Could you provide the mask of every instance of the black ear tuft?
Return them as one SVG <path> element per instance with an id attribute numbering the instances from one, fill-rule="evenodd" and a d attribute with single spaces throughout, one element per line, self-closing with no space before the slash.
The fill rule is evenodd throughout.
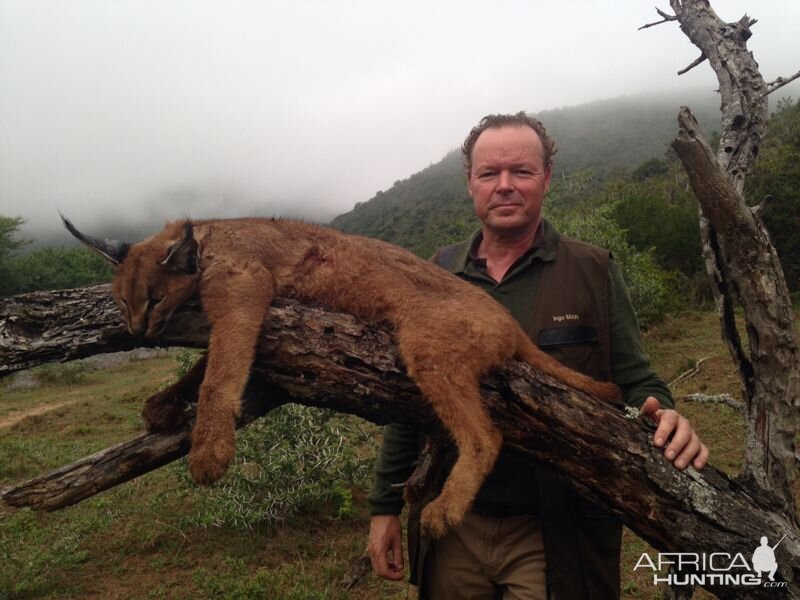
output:
<path id="1" fill-rule="evenodd" d="M 130 246 L 128 243 L 114 240 L 94 238 L 83 234 L 75 228 L 71 221 L 67 218 L 59 211 L 59 214 L 65 227 L 71 234 L 88 247 L 99 254 L 115 266 L 119 266 L 124 260 L 129 250 Z"/>
<path id="2" fill-rule="evenodd" d="M 172 244 L 167 253 L 167 257 L 159 264 L 173 270 L 184 272 L 190 274 L 195 274 L 198 269 L 198 260 L 197 256 L 198 246 L 197 242 L 193 236 L 193 226 L 191 221 L 187 219 L 184 224 L 183 237 Z"/>

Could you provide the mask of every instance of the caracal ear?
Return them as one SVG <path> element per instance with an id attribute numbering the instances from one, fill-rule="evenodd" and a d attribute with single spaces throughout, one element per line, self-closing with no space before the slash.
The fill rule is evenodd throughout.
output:
<path id="1" fill-rule="evenodd" d="M 169 249 L 166 258 L 160 264 L 165 267 L 174 270 L 193 274 L 197 272 L 198 257 L 197 256 L 198 244 L 193 235 L 193 227 L 191 221 L 187 219 L 184 224 L 183 233 L 183 237 L 172 244 Z"/>
<path id="2" fill-rule="evenodd" d="M 69 219 L 59 212 L 59 214 L 66 229 L 77 239 L 117 267 L 121 264 L 127 255 L 130 244 L 116 240 L 102 239 L 86 236 L 76 229 Z"/>

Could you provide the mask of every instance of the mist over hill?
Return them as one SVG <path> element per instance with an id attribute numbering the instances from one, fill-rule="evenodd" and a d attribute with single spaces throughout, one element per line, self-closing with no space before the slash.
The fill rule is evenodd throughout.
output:
<path id="1" fill-rule="evenodd" d="M 554 179 L 587 169 L 600 178 L 614 168 L 633 169 L 648 159 L 664 157 L 670 142 L 677 134 L 677 114 L 681 105 L 690 105 L 707 136 L 720 128 L 719 99 L 715 93 L 694 91 L 681 94 L 642 94 L 596 101 L 590 103 L 544 111 L 536 114 L 559 145 L 555 158 Z M 410 248 L 421 256 L 428 257 L 437 246 L 464 238 L 464 234 L 477 226 L 466 190 L 460 151 L 456 148 L 440 161 L 381 191 L 368 201 L 356 204 L 353 210 L 336 217 L 330 224 L 344 231 L 375 237 Z"/>
<path id="2" fill-rule="evenodd" d="M 555 159 L 556 176 L 591 168 L 597 177 L 618 166 L 633 168 L 648 158 L 663 157 L 667 145 L 676 133 L 676 116 L 680 104 L 691 105 L 707 134 L 718 128 L 718 96 L 712 92 L 681 94 L 641 94 L 558 108 L 537 113 L 560 147 Z M 333 219 L 332 225 L 345 231 L 378 237 L 410 248 L 424 256 L 442 242 L 459 239 L 475 225 L 463 177 L 460 154 L 454 150 L 439 161 L 365 200 L 356 204 L 354 209 Z M 67 212 L 79 228 L 92 235 L 127 240 L 143 239 L 163 227 L 166 213 L 172 218 L 184 215 L 207 218 L 224 218 L 234 216 L 297 216 L 313 222 L 326 223 L 334 217 L 322 202 L 309 198 L 267 198 L 250 195 L 235 189 L 208 189 L 199 184 L 161 190 L 134 201 L 136 209 L 132 216 L 99 204 L 96 212 L 88 218 Z M 22 227 L 21 238 L 34 240 L 19 252 L 23 255 L 43 247 L 74 247 L 77 243 L 60 226 L 56 205 L 46 226 Z M 308 206 L 319 206 L 318 212 L 298 212 Z M 452 143 L 455 149 L 463 140 L 454 139 Z"/>

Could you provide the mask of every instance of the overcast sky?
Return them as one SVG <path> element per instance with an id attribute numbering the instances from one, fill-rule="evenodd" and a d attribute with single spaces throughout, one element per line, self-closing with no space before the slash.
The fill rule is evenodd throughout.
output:
<path id="1" fill-rule="evenodd" d="M 471 126 L 488 112 L 538 111 L 626 94 L 683 88 L 716 89 L 716 81 L 707 63 L 679 78 L 675 74 L 699 55 L 673 22 L 638 32 L 639 25 L 659 19 L 650 0 L 483 1 L 268 1 L 0 0 L 0 215 L 25 217 L 27 235 L 58 227 L 57 206 L 82 226 L 98 218 L 134 222 L 179 217 L 188 209 L 193 217 L 275 213 L 327 220 L 441 158 L 459 144 Z M 736 21 L 746 12 L 760 20 L 749 43 L 768 81 L 800 70 L 800 0 L 711 0 L 719 16 Z M 798 82 L 786 90 L 798 96 Z M 668 1 L 654 2 L 668 11 Z"/>

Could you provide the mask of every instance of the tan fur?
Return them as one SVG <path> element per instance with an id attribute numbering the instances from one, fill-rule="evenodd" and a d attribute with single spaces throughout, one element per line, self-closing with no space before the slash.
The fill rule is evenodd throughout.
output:
<path id="1" fill-rule="evenodd" d="M 421 516 L 424 529 L 439 537 L 451 526 L 460 523 L 498 455 L 503 440 L 481 402 L 478 384 L 481 376 L 515 357 L 596 397 L 611 400 L 619 397 L 618 387 L 573 372 L 537 349 L 508 312 L 481 290 L 393 245 L 370 239 L 346 235 L 327 228 L 285 220 L 239 219 L 192 222 L 193 232 L 182 222 L 172 223 L 154 237 L 132 246 L 117 270 L 112 288 L 133 332 L 158 333 L 175 308 L 198 291 L 204 311 L 212 326 L 207 367 L 201 389 L 189 460 L 190 473 L 198 483 L 209 484 L 222 476 L 234 454 L 234 422 L 266 312 L 275 295 L 320 302 L 336 310 L 391 323 L 407 370 L 433 408 L 458 448 L 459 457 L 439 497 L 428 505 Z M 149 429 L 167 427 L 178 411 L 155 396 L 144 410 Z M 192 258 L 186 252 L 196 252 L 198 271 L 192 274 L 180 269 Z M 184 255 L 165 261 L 170 252 Z"/>

